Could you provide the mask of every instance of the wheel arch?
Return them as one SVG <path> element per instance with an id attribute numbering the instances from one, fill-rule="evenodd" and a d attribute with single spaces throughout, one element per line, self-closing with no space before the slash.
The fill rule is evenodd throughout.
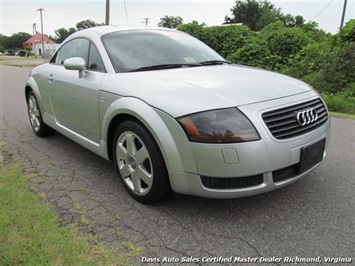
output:
<path id="1" fill-rule="evenodd" d="M 38 93 L 37 92 L 37 95 L 35 90 L 33 90 L 31 86 L 26 85 L 25 88 L 25 92 L 26 102 L 28 106 L 27 108 L 31 126 L 36 135 L 40 137 L 47 137 L 53 135 L 55 132 L 55 130 L 46 124 L 43 119 L 43 112 L 41 104 L 39 102 L 40 97 Z M 38 111 L 38 113 L 35 112 Z M 30 103 L 31 100 L 31 105 Z"/>
<path id="2" fill-rule="evenodd" d="M 25 90 L 25 97 L 27 101 L 28 96 L 31 91 L 33 91 L 33 89 L 28 85 L 26 85 Z"/>
<path id="3" fill-rule="evenodd" d="M 141 124 L 140 121 L 133 116 L 128 114 L 122 113 L 120 114 L 118 114 L 112 118 L 108 127 L 107 136 L 107 145 L 108 157 L 112 162 L 113 158 L 113 141 L 115 132 L 118 126 L 125 121 L 129 120 L 133 120 Z"/>
<path id="4" fill-rule="evenodd" d="M 39 89 L 35 81 L 32 77 L 30 77 L 27 82 L 25 86 L 25 98 L 27 103 L 27 100 L 28 96 L 31 91 L 35 94 L 38 104 L 42 107 L 42 99 L 40 94 Z"/>
<path id="5" fill-rule="evenodd" d="M 113 139 L 116 129 L 120 123 L 128 120 L 132 120 L 143 126 L 149 133 L 151 135 L 158 146 L 162 155 L 166 166 L 169 172 L 183 171 L 183 166 L 179 154 L 178 148 L 169 130 L 166 126 L 163 120 L 153 108 L 143 101 L 139 99 L 131 97 L 121 97 L 112 103 L 105 113 L 102 124 L 104 140 L 107 145 L 107 154 L 109 159 L 113 161 Z M 171 163 L 173 157 L 174 163 Z"/>

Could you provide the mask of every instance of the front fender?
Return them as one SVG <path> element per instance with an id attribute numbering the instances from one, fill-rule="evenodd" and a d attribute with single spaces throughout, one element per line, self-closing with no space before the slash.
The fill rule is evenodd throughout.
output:
<path id="1" fill-rule="evenodd" d="M 33 91 L 37 99 L 38 104 L 41 106 L 42 104 L 42 99 L 39 90 L 38 86 L 35 80 L 32 76 L 31 73 L 26 83 L 25 88 L 25 98 L 27 103 L 27 98 L 30 91 Z"/>
<path id="2" fill-rule="evenodd" d="M 122 114 L 131 116 L 138 120 L 146 127 L 153 137 L 159 147 L 165 161 L 169 173 L 182 173 L 186 171 L 191 172 L 196 172 L 196 166 L 194 162 L 194 158 L 190 147 L 184 132 L 175 119 L 163 112 L 152 107 L 140 99 L 132 97 L 121 97 L 107 93 L 103 93 L 100 98 L 105 97 L 107 108 L 102 116 L 102 136 L 105 137 L 104 142 L 108 143 L 109 142 L 107 138 L 110 125 L 114 118 Z M 174 180 L 170 180 L 173 187 L 174 185 Z M 108 98 L 110 103 L 107 103 Z"/>
<path id="3" fill-rule="evenodd" d="M 50 103 L 48 92 L 48 82 L 49 82 L 45 74 L 41 74 L 37 72 L 35 67 L 31 72 L 25 86 L 25 92 L 26 102 L 27 100 L 28 92 L 32 90 L 36 97 L 38 103 L 40 107 L 41 113 L 44 120 L 46 123 L 46 113 L 53 115 L 52 109 Z"/>

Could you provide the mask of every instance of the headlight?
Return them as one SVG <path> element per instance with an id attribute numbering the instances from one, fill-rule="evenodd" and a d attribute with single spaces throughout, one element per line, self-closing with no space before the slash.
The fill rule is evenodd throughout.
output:
<path id="1" fill-rule="evenodd" d="M 196 142 L 219 143 L 225 143 L 242 142 L 259 140 L 260 137 L 253 125 L 243 113 L 236 108 L 227 108 L 229 109 L 224 109 L 209 111 L 198 113 L 179 118 L 178 120 L 184 129 L 190 141 Z"/>

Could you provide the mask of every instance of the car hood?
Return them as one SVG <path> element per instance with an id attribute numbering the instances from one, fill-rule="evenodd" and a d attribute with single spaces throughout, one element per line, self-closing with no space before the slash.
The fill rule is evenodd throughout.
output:
<path id="1" fill-rule="evenodd" d="M 136 97 L 141 99 L 150 105 L 166 112 L 175 117 L 206 110 L 231 107 L 244 105 L 286 97 L 297 94 L 303 93 L 312 89 L 309 85 L 299 80 L 275 73 L 250 67 L 234 65 L 221 65 L 217 66 L 208 66 L 173 69 L 138 72 L 107 74 L 103 80 L 101 89 L 110 92 L 125 96 Z"/>

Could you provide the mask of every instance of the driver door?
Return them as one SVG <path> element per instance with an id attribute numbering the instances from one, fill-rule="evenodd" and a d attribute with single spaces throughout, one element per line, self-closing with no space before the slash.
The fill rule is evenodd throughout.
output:
<path id="1" fill-rule="evenodd" d="M 89 40 L 83 38 L 79 38 L 71 41 L 62 46 L 55 57 L 56 67 L 51 68 L 52 70 L 47 77 L 49 81 L 49 94 L 53 112 L 56 120 L 56 123 L 71 133 L 75 133 L 96 143 L 100 142 L 99 111 L 98 105 L 99 91 L 101 81 L 105 74 L 103 63 L 96 48 Z M 68 70 L 64 68 L 64 61 L 72 57 L 80 57 L 85 60 L 87 69 L 82 77 L 79 77 L 79 72 L 74 70 Z"/>

